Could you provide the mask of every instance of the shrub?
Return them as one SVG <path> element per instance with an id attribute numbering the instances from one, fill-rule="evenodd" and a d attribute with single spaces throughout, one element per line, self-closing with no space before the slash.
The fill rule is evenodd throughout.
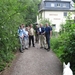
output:
<path id="1" fill-rule="evenodd" d="M 62 62 L 63 62 L 63 61 L 67 63 L 68 62 L 72 63 L 71 64 L 71 67 L 75 75 L 75 24 L 73 24 L 75 23 L 69 24 L 68 20 L 64 26 L 64 28 L 65 32 L 61 32 L 57 38 L 53 37 L 55 38 L 52 38 L 52 42 L 51 45 L 52 43 L 52 48 L 54 52 L 55 52 Z"/>

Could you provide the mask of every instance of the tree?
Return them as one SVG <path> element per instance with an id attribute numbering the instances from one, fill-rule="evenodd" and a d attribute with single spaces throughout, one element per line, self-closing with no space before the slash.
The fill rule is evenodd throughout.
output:
<path id="1" fill-rule="evenodd" d="M 74 2 L 75 4 L 75 0 L 71 0 Z"/>
<path id="2" fill-rule="evenodd" d="M 16 52 L 16 51 L 19 46 L 18 37 L 17 39 L 18 35 L 17 37 L 17 32 L 19 25 L 23 23 L 29 25 L 30 23 L 34 23 L 36 20 L 36 16 L 38 8 L 37 8 L 38 6 L 37 5 L 39 1 L 40 0 L 33 0 L 35 1 L 31 0 L 1 0 L 0 3 L 0 71 L 2 71 L 6 65 L 6 63 L 10 62 L 13 58 L 14 56 L 14 52 Z"/>

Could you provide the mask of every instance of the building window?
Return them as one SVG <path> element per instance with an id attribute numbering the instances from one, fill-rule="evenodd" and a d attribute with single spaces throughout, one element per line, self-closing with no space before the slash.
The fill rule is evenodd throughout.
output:
<path id="1" fill-rule="evenodd" d="M 66 4 L 63 4 L 63 7 L 66 7 Z"/>
<path id="2" fill-rule="evenodd" d="M 57 5 L 57 7 L 60 7 L 61 6 L 59 2 Z"/>
<path id="3" fill-rule="evenodd" d="M 46 7 L 50 7 L 50 2 L 46 2 L 45 5 Z"/>
<path id="4" fill-rule="evenodd" d="M 52 24 L 53 31 L 54 30 L 56 29 L 56 24 Z"/>
<path id="5" fill-rule="evenodd" d="M 64 12 L 64 16 L 67 16 L 67 12 Z"/>
<path id="6" fill-rule="evenodd" d="M 54 5 L 55 4 L 51 3 L 51 7 L 54 7 Z"/>

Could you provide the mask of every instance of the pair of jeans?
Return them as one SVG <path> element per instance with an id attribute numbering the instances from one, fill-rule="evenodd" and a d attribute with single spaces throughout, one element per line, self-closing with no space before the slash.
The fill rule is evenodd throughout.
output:
<path id="1" fill-rule="evenodd" d="M 48 47 L 49 50 L 50 48 L 50 35 L 47 35 L 46 33 L 46 40 Z"/>

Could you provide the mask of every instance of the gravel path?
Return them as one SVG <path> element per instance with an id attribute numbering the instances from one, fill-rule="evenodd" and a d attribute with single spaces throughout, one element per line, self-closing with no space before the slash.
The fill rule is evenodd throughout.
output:
<path id="1" fill-rule="evenodd" d="M 60 61 L 52 51 L 47 52 L 46 50 L 42 49 L 39 48 L 38 43 L 36 46 L 38 47 L 32 47 L 27 50 L 24 50 L 24 53 L 20 53 L 19 56 L 13 65 L 11 70 L 9 74 L 10 75 L 62 75 L 62 65 Z"/>

